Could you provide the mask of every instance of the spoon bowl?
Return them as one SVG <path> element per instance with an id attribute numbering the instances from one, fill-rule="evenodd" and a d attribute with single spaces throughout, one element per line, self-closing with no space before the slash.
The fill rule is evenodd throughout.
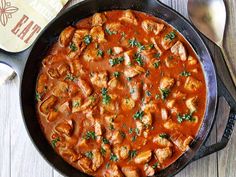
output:
<path id="1" fill-rule="evenodd" d="M 228 60 L 227 54 L 223 46 L 224 33 L 225 29 L 226 21 L 226 9 L 225 5 L 224 0 L 188 0 L 188 13 L 189 17 L 192 22 L 198 29 L 203 34 L 217 45 L 220 47 L 223 56 L 230 72 L 232 80 L 233 80 L 234 84 L 234 88 L 235 90 L 236 80 L 236 68 L 235 70 L 232 66 L 232 61 Z"/>

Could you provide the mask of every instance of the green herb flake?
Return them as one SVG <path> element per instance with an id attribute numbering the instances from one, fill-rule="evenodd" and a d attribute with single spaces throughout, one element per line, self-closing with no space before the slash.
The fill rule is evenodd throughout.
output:
<path id="1" fill-rule="evenodd" d="M 140 53 L 136 53 L 134 57 L 136 62 L 139 64 L 137 65 L 143 66 L 143 64 L 144 64 L 142 55 Z"/>
<path id="2" fill-rule="evenodd" d="M 137 150 L 131 150 L 130 149 L 129 154 L 130 159 L 132 159 L 137 156 Z"/>
<path id="3" fill-rule="evenodd" d="M 41 95 L 37 92 L 36 91 L 35 97 L 38 102 L 41 101 Z"/>
<path id="4" fill-rule="evenodd" d="M 104 156 L 106 155 L 106 151 L 102 146 L 100 150 L 100 151 L 103 157 Z"/>
<path id="5" fill-rule="evenodd" d="M 104 144 L 109 144 L 109 141 L 105 138 L 103 138 L 102 141 Z"/>
<path id="6" fill-rule="evenodd" d="M 89 151 L 85 153 L 85 156 L 89 158 L 89 159 L 93 159 L 93 153 L 90 151 Z"/>
<path id="7" fill-rule="evenodd" d="M 154 169 L 156 169 L 158 166 L 158 162 L 157 162 L 153 164 L 152 167 Z"/>
<path id="8" fill-rule="evenodd" d="M 192 115 L 194 113 L 192 112 L 193 113 L 183 114 L 184 115 L 178 114 L 177 119 L 178 122 L 181 123 L 184 121 L 191 121 L 191 122 L 195 121 L 195 117 L 194 119 Z"/>
<path id="9" fill-rule="evenodd" d="M 107 170 L 110 166 L 110 163 L 108 163 L 110 162 L 106 163 L 106 168 Z"/>
<path id="10" fill-rule="evenodd" d="M 106 88 L 102 88 L 101 90 L 102 98 L 102 103 L 104 104 L 108 104 L 110 102 L 111 98 L 108 94 L 108 92 Z"/>
<path id="11" fill-rule="evenodd" d="M 75 81 L 76 77 L 75 79 L 75 75 L 74 77 L 73 75 L 69 73 L 69 74 L 66 75 L 65 80 Z"/>
<path id="12" fill-rule="evenodd" d="M 85 139 L 89 140 L 90 139 L 95 140 L 97 138 L 94 131 L 87 131 L 85 137 Z"/>
<path id="13" fill-rule="evenodd" d="M 134 130 L 137 136 L 138 135 L 140 134 L 140 130 L 137 128 L 134 129 Z"/>
<path id="14" fill-rule="evenodd" d="M 110 123 L 109 128 L 109 130 L 114 130 L 115 129 L 113 124 Z"/>
<path id="15" fill-rule="evenodd" d="M 54 149 L 56 147 L 56 143 L 60 141 L 60 138 L 58 137 L 56 138 L 51 141 L 51 143 Z"/>
<path id="16" fill-rule="evenodd" d="M 176 35 L 176 31 L 174 31 L 176 30 L 172 31 L 169 33 L 165 35 L 165 40 L 170 40 L 171 41 L 175 39 Z"/>
<path id="17" fill-rule="evenodd" d="M 137 111 L 134 115 L 133 118 L 136 120 L 141 120 L 144 115 L 144 112 L 140 110 L 141 111 Z"/>
<path id="18" fill-rule="evenodd" d="M 150 75 L 150 71 L 148 69 L 145 73 L 145 77 L 151 76 Z"/>
<path id="19" fill-rule="evenodd" d="M 129 128 L 129 134 L 132 134 L 133 133 L 133 129 L 131 128 Z"/>
<path id="20" fill-rule="evenodd" d="M 118 58 L 109 59 L 109 63 L 112 67 L 116 65 L 120 64 L 124 61 L 124 57 L 116 57 Z"/>
<path id="21" fill-rule="evenodd" d="M 114 162 L 118 161 L 118 158 L 115 154 L 111 153 L 110 158 L 110 160 Z"/>
<path id="22" fill-rule="evenodd" d="M 98 49 L 97 54 L 97 56 L 101 56 L 101 58 L 104 54 L 104 52 L 100 49 Z"/>
<path id="23" fill-rule="evenodd" d="M 159 93 L 158 95 L 157 93 L 155 96 L 155 100 L 156 98 L 158 100 L 160 97 Z"/>
<path id="24" fill-rule="evenodd" d="M 131 77 L 127 77 L 127 81 L 131 81 L 133 79 Z"/>
<path id="25" fill-rule="evenodd" d="M 126 134 L 122 131 L 119 131 L 119 132 L 122 137 L 122 138 L 126 138 Z"/>
<path id="26" fill-rule="evenodd" d="M 146 95 L 150 97 L 152 95 L 150 91 L 148 90 L 144 93 L 146 93 Z"/>
<path id="27" fill-rule="evenodd" d="M 111 31 L 110 29 L 106 28 L 105 31 L 107 34 L 112 35 L 117 34 L 117 31 Z"/>
<path id="28" fill-rule="evenodd" d="M 84 41 L 86 45 L 89 45 L 92 41 L 92 36 L 91 35 L 87 35 L 84 37 Z"/>
<path id="29" fill-rule="evenodd" d="M 132 142 L 136 141 L 137 137 L 136 135 L 134 136 L 133 136 L 131 140 Z"/>
<path id="30" fill-rule="evenodd" d="M 170 92 L 170 90 L 168 89 L 160 89 L 161 93 L 161 96 L 162 100 L 165 100 L 168 96 Z"/>
<path id="31" fill-rule="evenodd" d="M 75 107 L 73 108 L 78 107 L 80 106 L 80 101 L 79 100 L 77 101 L 78 100 L 72 102 L 72 107 Z"/>
<path id="32" fill-rule="evenodd" d="M 108 56 L 109 55 L 112 55 L 113 53 L 112 48 L 109 48 L 107 51 Z"/>
<path id="33" fill-rule="evenodd" d="M 170 136 L 166 133 L 163 133 L 159 134 L 160 139 L 161 138 L 168 139 L 169 137 Z"/>
<path id="34" fill-rule="evenodd" d="M 159 59 L 161 55 L 159 54 L 161 53 L 157 53 L 153 55 L 155 56 L 154 57 Z"/>
<path id="35" fill-rule="evenodd" d="M 160 60 L 157 61 L 153 63 L 154 68 L 156 68 L 157 69 L 160 65 Z"/>
<path id="36" fill-rule="evenodd" d="M 154 48 L 154 44 L 149 44 L 149 48 L 151 49 Z"/>
<path id="37" fill-rule="evenodd" d="M 69 46 L 72 52 L 73 50 L 73 52 L 76 51 L 78 49 L 76 45 L 74 45 L 76 44 L 72 42 L 71 44 L 70 42 L 70 46 Z"/>
<path id="38" fill-rule="evenodd" d="M 120 76 L 120 72 L 114 72 L 113 75 L 115 78 L 119 78 Z"/>
<path id="39" fill-rule="evenodd" d="M 191 73 L 185 70 L 186 71 L 181 72 L 180 75 L 183 76 L 187 77 L 191 75 Z"/>

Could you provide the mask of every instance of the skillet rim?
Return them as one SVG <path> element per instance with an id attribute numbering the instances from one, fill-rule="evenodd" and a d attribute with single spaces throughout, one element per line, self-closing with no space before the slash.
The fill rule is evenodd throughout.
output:
<path id="1" fill-rule="evenodd" d="M 30 61 L 30 57 L 32 54 L 32 52 L 39 41 L 39 40 L 44 34 L 54 23 L 58 21 L 62 18 L 68 13 L 69 14 L 72 10 L 77 9 L 79 9 L 81 5 L 88 3 L 91 3 L 95 0 L 85 0 L 74 5 L 65 10 L 65 11 L 52 20 L 44 29 L 37 38 L 31 48 L 29 54 L 23 74 L 20 81 L 20 101 L 21 111 L 25 126 L 28 134 L 35 147 L 39 152 L 44 159 L 59 172 L 64 175 L 67 175 L 62 170 L 57 167 L 52 161 L 48 159 L 47 155 L 44 151 L 43 153 L 42 150 L 38 145 L 36 141 L 30 132 L 30 128 L 26 120 L 26 115 L 24 107 L 23 85 L 26 71 L 27 71 L 27 65 Z M 201 148 L 202 145 L 206 140 L 209 134 L 214 123 L 217 100 L 217 86 L 215 68 L 212 59 L 211 53 L 210 53 L 208 48 L 202 38 L 198 33 L 198 32 L 195 27 L 191 25 L 189 21 L 183 16 L 175 10 L 160 2 L 156 0 L 143 0 L 149 3 L 152 1 L 156 3 L 161 6 L 162 9 L 163 7 L 167 9 L 168 13 L 172 12 L 174 14 L 178 16 L 179 20 L 182 20 L 195 34 L 203 45 L 202 47 L 206 52 L 209 56 L 207 56 L 211 65 L 213 69 L 213 78 L 215 86 L 214 85 L 215 91 L 215 93 L 212 117 L 210 120 L 210 124 L 208 128 L 206 129 L 205 134 L 201 142 L 198 146 L 197 151 Z M 189 163 L 194 156 L 197 152 L 196 151 L 192 152 L 192 157 L 187 159 L 189 160 L 183 164 L 181 164 L 175 171 L 170 174 L 169 175 L 167 171 L 167 176 L 171 175 L 171 176 L 176 174 L 189 164 Z M 175 28 L 181 33 L 190 44 L 192 48 L 196 51 L 194 47 L 191 42 L 187 39 L 185 35 L 174 26 L 168 22 L 164 20 L 167 23 Z M 152 13 L 135 9 L 131 7 L 130 9 L 150 14 L 156 17 L 157 18 L 161 18 Z M 174 164 L 176 164 L 178 160 L 184 156 L 188 151 L 187 151 L 182 155 L 173 163 L 170 166 L 163 170 L 164 171 Z M 201 128 L 198 130 L 200 131 L 206 118 L 206 115 L 204 115 L 204 119 L 202 123 Z M 204 68 L 201 60 L 199 60 L 201 62 L 202 68 L 205 76 L 205 68 Z M 166 173 L 162 174 L 158 173 L 157 176 L 166 176 Z M 208 103 L 206 103 L 206 108 L 205 112 L 207 112 L 208 107 Z M 208 85 L 206 79 L 206 75 L 205 77 L 206 85 L 208 90 Z M 105 11 L 111 10 L 115 10 L 108 7 L 109 8 Z M 208 92 L 207 95 L 207 101 L 209 101 L 208 98 Z M 78 172 L 85 174 L 83 173 L 76 169 Z M 125 9 L 119 8 L 120 10 L 124 10 Z M 97 10 L 97 12 L 101 11 L 102 10 Z M 69 166 L 73 168 L 75 168 L 70 165 Z M 91 16 L 87 14 L 86 16 Z M 57 153 L 56 155 L 60 157 Z M 199 54 L 197 54 L 199 57 L 200 58 Z M 94 13 L 93 11 L 92 14 Z"/>

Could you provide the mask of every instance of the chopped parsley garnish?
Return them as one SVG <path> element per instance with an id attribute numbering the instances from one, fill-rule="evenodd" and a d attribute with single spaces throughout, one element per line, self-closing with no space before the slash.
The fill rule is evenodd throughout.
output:
<path id="1" fill-rule="evenodd" d="M 134 115 L 133 118 L 136 120 L 141 120 L 144 115 L 144 112 L 140 110 L 141 111 L 137 111 Z"/>
<path id="2" fill-rule="evenodd" d="M 156 169 L 158 166 L 158 162 L 157 162 L 153 164 L 152 167 L 154 169 Z"/>
<path id="3" fill-rule="evenodd" d="M 169 135 L 165 133 L 161 133 L 160 135 L 159 133 L 159 137 L 167 139 L 169 138 Z"/>
<path id="4" fill-rule="evenodd" d="M 109 144 L 109 141 L 105 138 L 103 138 L 102 141 L 104 144 Z"/>
<path id="5" fill-rule="evenodd" d="M 129 92 L 131 93 L 129 94 L 131 94 L 135 93 L 135 89 L 133 88 L 131 88 Z"/>
<path id="6" fill-rule="evenodd" d="M 124 57 L 116 57 L 118 58 L 109 59 L 109 63 L 112 67 L 123 62 L 124 61 Z"/>
<path id="7" fill-rule="evenodd" d="M 129 45 L 132 47 L 138 47 L 140 51 L 141 50 L 145 50 L 145 46 L 143 45 L 134 38 L 133 38 L 129 40 Z"/>
<path id="8" fill-rule="evenodd" d="M 184 114 L 182 115 L 178 114 L 177 119 L 179 123 L 182 123 L 184 121 L 195 121 L 195 117 L 194 119 L 192 115 L 194 113 L 192 112 L 193 113 Z"/>
<path id="9" fill-rule="evenodd" d="M 85 156 L 89 158 L 90 159 L 94 158 L 93 157 L 93 153 L 90 151 L 89 151 L 85 153 Z"/>
<path id="10" fill-rule="evenodd" d="M 191 75 L 191 73 L 185 70 L 186 71 L 181 72 L 180 75 L 183 76 L 187 77 Z"/>
<path id="11" fill-rule="evenodd" d="M 176 36 L 176 31 L 171 31 L 171 32 L 165 35 L 165 40 L 169 40 L 172 41 Z"/>
<path id="12" fill-rule="evenodd" d="M 137 156 L 137 150 L 130 150 L 129 153 L 129 157 L 132 159 Z"/>
<path id="13" fill-rule="evenodd" d="M 131 77 L 127 77 L 127 81 L 131 81 L 133 79 Z"/>
<path id="14" fill-rule="evenodd" d="M 35 97 L 37 101 L 41 101 L 41 95 L 37 92 L 36 91 Z"/>
<path id="15" fill-rule="evenodd" d="M 149 48 L 151 49 L 154 48 L 154 44 L 149 44 Z"/>
<path id="16" fill-rule="evenodd" d="M 74 76 L 71 74 L 67 74 L 65 78 L 65 80 L 75 81 L 75 76 Z"/>
<path id="17" fill-rule="evenodd" d="M 117 31 L 111 31 L 111 30 L 107 28 L 106 27 L 105 32 L 110 35 L 117 34 Z"/>
<path id="18" fill-rule="evenodd" d="M 159 99 L 160 97 L 159 93 L 158 95 L 157 93 L 155 96 L 155 99 Z"/>
<path id="19" fill-rule="evenodd" d="M 109 128 L 110 130 L 114 130 L 115 129 L 113 124 L 111 123 L 110 122 Z"/>
<path id="20" fill-rule="evenodd" d="M 92 139 L 93 140 L 97 139 L 96 138 L 95 132 L 93 131 L 87 131 L 85 137 L 86 140 Z"/>
<path id="21" fill-rule="evenodd" d="M 92 38 L 91 35 L 87 35 L 84 37 L 84 41 L 86 45 L 88 45 L 92 42 Z"/>
<path id="22" fill-rule="evenodd" d="M 72 42 L 71 44 L 70 42 L 70 46 L 69 46 L 71 50 L 72 51 L 76 51 L 78 49 L 76 45 L 74 45 L 76 44 Z"/>
<path id="23" fill-rule="evenodd" d="M 151 95 L 151 93 L 148 89 L 146 92 L 146 95 L 150 97 Z"/>
<path id="24" fill-rule="evenodd" d="M 110 167 L 110 163 L 108 162 L 106 165 L 106 169 L 108 169 Z"/>
<path id="25" fill-rule="evenodd" d="M 105 157 L 106 151 L 102 146 L 100 150 L 100 151 L 103 157 L 104 155 Z"/>
<path id="26" fill-rule="evenodd" d="M 125 139 L 126 135 L 123 131 L 119 131 L 119 132 L 123 139 L 124 137 Z"/>
<path id="27" fill-rule="evenodd" d="M 132 134 L 133 133 L 133 129 L 131 128 L 129 128 L 129 134 Z"/>
<path id="28" fill-rule="evenodd" d="M 77 101 L 73 101 L 72 103 L 72 107 L 75 107 L 73 108 L 78 107 L 80 106 L 80 101 L 79 100 Z"/>
<path id="29" fill-rule="evenodd" d="M 137 136 L 138 135 L 140 134 L 140 130 L 137 128 L 134 129 L 134 130 Z"/>
<path id="30" fill-rule="evenodd" d="M 100 49 L 98 49 L 97 54 L 97 56 L 101 56 L 101 58 L 104 54 L 104 52 Z"/>
<path id="31" fill-rule="evenodd" d="M 145 77 L 151 76 L 150 75 L 150 71 L 148 69 L 145 73 Z"/>
<path id="32" fill-rule="evenodd" d="M 137 137 L 136 135 L 134 136 L 133 136 L 131 140 L 132 142 L 136 141 Z"/>
<path id="33" fill-rule="evenodd" d="M 102 103 L 104 104 L 108 104 L 110 102 L 111 98 L 108 94 L 107 88 L 102 88 L 101 92 L 102 96 Z"/>
<path id="34" fill-rule="evenodd" d="M 135 57 L 135 61 L 141 66 L 143 66 L 143 58 L 141 54 L 140 53 L 136 53 L 134 57 Z"/>
<path id="35" fill-rule="evenodd" d="M 112 55 L 113 51 L 112 52 L 112 48 L 109 48 L 107 51 L 108 56 L 109 55 Z"/>
<path id="36" fill-rule="evenodd" d="M 157 53 L 155 54 L 154 55 L 155 58 L 160 58 L 160 53 Z"/>
<path id="37" fill-rule="evenodd" d="M 160 89 L 161 93 L 161 96 L 162 100 L 165 100 L 168 96 L 170 92 L 170 90 L 168 89 Z"/>
<path id="38" fill-rule="evenodd" d="M 111 153 L 110 158 L 110 160 L 115 162 L 118 161 L 118 158 L 115 154 Z"/>
<path id="39" fill-rule="evenodd" d="M 120 76 L 120 72 L 114 72 L 113 75 L 115 78 L 119 78 Z"/>
<path id="40" fill-rule="evenodd" d="M 160 60 L 157 61 L 153 63 L 154 68 L 158 68 L 160 64 Z"/>
<path id="41" fill-rule="evenodd" d="M 51 143 L 54 149 L 56 147 L 56 143 L 61 140 L 60 139 L 59 137 L 56 138 L 51 141 Z"/>

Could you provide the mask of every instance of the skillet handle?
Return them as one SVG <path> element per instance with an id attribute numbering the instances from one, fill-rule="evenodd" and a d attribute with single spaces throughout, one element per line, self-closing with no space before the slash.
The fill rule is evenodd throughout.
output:
<path id="1" fill-rule="evenodd" d="M 230 94 L 229 92 L 219 77 L 217 77 L 218 89 L 218 94 L 220 98 L 219 100 L 223 100 L 221 98 L 225 99 L 230 107 L 230 111 L 228 116 L 228 119 L 226 119 L 227 117 L 221 117 L 221 125 L 224 125 L 224 121 L 225 121 L 225 126 L 226 124 L 222 137 L 220 137 L 220 141 L 216 143 L 209 146 L 205 145 L 205 142 L 203 145 L 197 153 L 192 160 L 193 161 L 194 161 L 206 156 L 225 148 L 228 143 L 233 132 L 234 127 L 236 119 L 236 102 Z M 224 108 L 223 107 L 218 105 L 218 108 L 219 112 L 222 112 Z"/>
<path id="2" fill-rule="evenodd" d="M 6 64 L 7 65 L 11 67 L 17 74 L 21 79 L 23 73 L 26 61 L 28 57 L 27 57 L 30 51 L 30 49 L 28 49 L 22 52 L 17 53 L 13 53 L 7 52 L 5 51 L 0 49 L 0 63 Z"/>

